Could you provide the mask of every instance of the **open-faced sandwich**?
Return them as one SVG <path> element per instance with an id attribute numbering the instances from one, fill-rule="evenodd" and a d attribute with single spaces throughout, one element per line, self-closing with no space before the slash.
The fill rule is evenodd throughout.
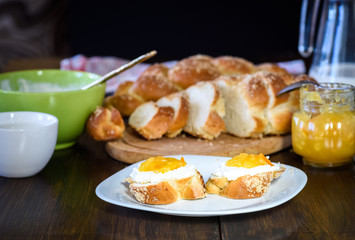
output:
<path id="1" fill-rule="evenodd" d="M 273 179 L 277 178 L 285 171 L 284 167 L 272 164 L 269 159 L 262 154 L 257 155 L 242 153 L 223 163 L 222 163 L 220 167 L 214 170 L 206 184 L 206 191 L 210 194 L 216 194 L 225 197 L 235 199 L 247 199 L 261 197 L 268 189 Z"/>
<path id="2" fill-rule="evenodd" d="M 194 166 L 185 162 L 184 158 L 178 159 L 170 157 L 157 156 L 149 158 L 140 164 L 138 168 L 134 168 L 128 179 L 127 177 L 124 181 L 129 182 L 129 187 L 130 191 L 139 202 L 150 204 L 168 204 L 173 203 L 181 199 L 191 200 L 204 198 L 206 196 L 204 182 L 202 175 L 196 170 Z"/>

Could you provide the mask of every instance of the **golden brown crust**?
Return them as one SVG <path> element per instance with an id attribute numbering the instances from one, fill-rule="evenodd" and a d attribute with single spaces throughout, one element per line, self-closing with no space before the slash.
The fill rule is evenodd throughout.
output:
<path id="1" fill-rule="evenodd" d="M 291 130 L 292 113 L 291 111 L 286 110 L 286 111 L 281 107 L 277 107 L 273 109 L 271 109 L 269 114 L 270 124 L 270 128 L 273 130 L 269 131 L 273 134 L 280 134 L 289 133 Z M 267 129 L 266 132 L 267 134 Z"/>
<path id="2" fill-rule="evenodd" d="M 177 201 L 179 196 L 177 192 L 175 190 L 169 183 L 170 182 L 160 182 L 160 183 L 148 185 L 143 185 L 145 186 L 134 184 L 130 184 L 130 192 L 133 194 L 137 201 L 148 204 L 170 204 Z"/>
<path id="3" fill-rule="evenodd" d="M 175 202 L 181 199 L 192 200 L 204 198 L 206 196 L 205 191 L 203 178 L 197 170 L 194 175 L 187 178 L 165 181 L 154 184 L 138 184 L 128 180 L 130 183 L 129 187 L 131 192 L 139 202 L 150 204 L 170 204 Z"/>
<path id="4" fill-rule="evenodd" d="M 218 137 L 221 133 L 225 131 L 225 124 L 221 116 L 214 111 L 211 111 L 204 127 L 204 133 L 206 133 L 199 137 L 201 137 L 212 140 L 213 139 Z"/>
<path id="5" fill-rule="evenodd" d="M 257 198 L 263 196 L 267 191 L 270 185 L 272 180 L 280 176 L 284 170 L 286 169 L 282 167 L 280 171 L 260 173 L 252 176 L 248 175 L 240 177 L 234 180 L 230 181 L 225 177 L 215 178 L 211 178 L 207 181 L 206 186 L 206 192 L 210 194 L 214 194 L 229 198 L 236 199 L 244 199 Z"/>
<path id="6" fill-rule="evenodd" d="M 140 96 L 146 101 L 155 101 L 162 97 L 175 92 L 179 91 L 179 88 L 172 83 L 172 82 L 168 80 L 168 68 L 162 64 L 154 64 L 149 67 L 144 71 L 142 73 L 134 83 L 132 87 L 132 91 L 136 94 Z"/>
<path id="7" fill-rule="evenodd" d="M 280 73 L 284 74 L 291 75 L 288 71 L 283 68 L 278 66 L 278 65 L 271 63 L 264 63 L 257 65 L 254 70 L 255 71 L 266 71 L 276 73 Z"/>
<path id="8" fill-rule="evenodd" d="M 207 196 L 206 195 L 206 194 L 204 181 L 202 176 L 197 170 L 196 173 L 191 179 L 189 183 L 185 185 L 185 186 L 181 192 L 181 198 L 184 199 L 188 200 L 201 199 Z"/>
<path id="9" fill-rule="evenodd" d="M 291 131 L 291 119 L 293 112 L 297 111 L 299 106 L 296 98 L 295 93 L 289 93 L 276 97 L 277 93 L 288 85 L 289 82 L 293 82 L 296 80 L 287 74 L 281 73 L 260 72 L 260 74 L 264 75 L 265 80 L 268 91 L 269 97 L 268 110 L 266 116 L 268 120 L 268 124 L 264 129 L 265 134 L 280 134 L 287 133 Z"/>
<path id="10" fill-rule="evenodd" d="M 252 138 L 262 138 L 265 129 L 266 123 L 264 117 L 261 118 L 256 116 L 254 116 L 252 117 L 255 123 L 255 126 L 253 130 L 251 131 L 249 136 Z"/>
<path id="11" fill-rule="evenodd" d="M 241 89 L 242 87 L 242 93 L 247 101 L 249 105 L 249 107 L 258 107 L 258 108 L 262 109 L 266 108 L 269 100 L 268 94 L 266 89 L 264 80 L 261 76 L 257 74 L 252 74 L 254 75 L 248 75 L 243 79 Z"/>
<path id="12" fill-rule="evenodd" d="M 227 132 L 240 137 L 261 137 L 270 134 L 281 134 L 290 132 L 292 113 L 298 110 L 298 103 L 297 98 L 293 92 L 276 97 L 278 92 L 289 84 L 293 82 L 291 75 L 282 73 L 275 73 L 263 71 L 236 77 L 234 76 L 224 76 L 220 77 L 214 81 L 226 102 L 226 113 L 224 119 L 226 126 Z"/>
<path id="13" fill-rule="evenodd" d="M 129 90 L 134 83 L 133 81 L 126 81 L 121 83 L 120 83 L 117 88 L 115 92 L 114 91 L 114 95 L 118 95 L 129 92 Z"/>
<path id="14" fill-rule="evenodd" d="M 125 128 L 124 122 L 118 110 L 114 108 L 109 109 L 102 107 L 98 107 L 90 116 L 86 124 L 86 127 L 88 134 L 98 141 L 104 141 L 115 140 L 122 137 L 124 132 Z"/>
<path id="15" fill-rule="evenodd" d="M 134 83 L 133 81 L 127 81 L 120 84 L 119 84 L 114 94 L 105 98 L 103 106 L 109 108 L 113 107 L 117 109 L 121 114 L 123 116 L 130 116 L 135 109 L 140 105 L 144 103 L 145 101 L 143 98 L 138 95 L 133 93 L 132 91 L 132 87 Z"/>
<path id="16" fill-rule="evenodd" d="M 183 128 L 186 124 L 188 117 L 189 110 L 189 106 L 188 102 L 186 98 L 182 92 L 178 92 L 180 93 L 174 93 L 167 96 L 158 100 L 157 102 L 158 106 L 169 106 L 173 108 L 174 110 L 174 116 L 170 126 L 166 134 L 167 137 L 172 138 L 180 134 Z M 175 107 L 174 104 L 178 104 Z"/>
<path id="17" fill-rule="evenodd" d="M 259 72 L 258 74 L 263 78 L 266 85 L 268 89 L 269 101 L 269 108 L 271 108 L 282 103 L 287 101 L 289 97 L 289 94 L 284 94 L 278 97 L 276 97 L 277 93 L 281 90 L 287 86 L 287 85 L 284 78 L 282 78 L 286 75 L 282 74 L 273 73 L 265 72 Z"/>
<path id="18" fill-rule="evenodd" d="M 213 59 L 213 63 L 223 75 L 244 74 L 248 74 L 253 72 L 254 70 L 254 64 L 242 58 L 230 56 L 221 56 Z"/>
<path id="19" fill-rule="evenodd" d="M 109 108 L 113 107 L 119 110 L 123 117 L 124 116 L 130 116 L 136 108 L 145 102 L 145 101 L 140 98 L 137 96 L 127 93 L 128 94 L 123 94 L 110 96 L 106 97 L 104 101 L 103 106 Z"/>
<path id="20" fill-rule="evenodd" d="M 174 109 L 170 107 L 159 107 L 153 102 L 147 102 L 138 107 L 130 117 L 129 120 L 129 125 L 133 128 L 143 137 L 148 140 L 158 139 L 162 137 L 166 133 L 170 127 L 174 114 Z M 147 105 L 147 107 L 153 106 L 152 110 L 155 111 L 152 116 L 151 119 L 147 119 L 147 123 L 141 126 L 141 122 L 144 118 L 148 118 L 147 113 L 144 109 Z"/>
<path id="21" fill-rule="evenodd" d="M 178 62 L 175 66 L 170 69 L 168 73 L 168 77 L 170 81 L 184 89 L 201 81 L 210 81 L 215 79 L 222 74 L 219 71 L 216 66 L 214 66 L 212 62 L 212 58 L 205 55 L 195 55 L 184 59 Z"/>
<path id="22" fill-rule="evenodd" d="M 181 106 L 177 112 L 175 114 L 176 117 L 175 118 L 171 125 L 169 131 L 168 129 L 167 136 L 169 137 L 173 137 L 177 136 L 181 132 L 183 128 L 186 124 L 188 117 L 189 110 L 188 103 L 186 99 L 187 98 L 182 97 L 181 100 Z"/>
<path id="23" fill-rule="evenodd" d="M 214 83 L 208 82 L 201 82 L 192 86 L 185 90 L 190 107 L 189 112 L 187 123 L 184 128 L 184 131 L 194 136 L 202 138 L 211 140 L 218 137 L 221 132 L 225 130 L 225 125 L 223 119 L 225 112 L 225 105 L 224 100 L 219 93 L 217 88 Z"/>

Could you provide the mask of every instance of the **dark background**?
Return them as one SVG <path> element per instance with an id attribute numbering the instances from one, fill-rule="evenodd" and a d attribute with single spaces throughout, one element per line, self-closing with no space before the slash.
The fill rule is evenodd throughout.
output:
<path id="1" fill-rule="evenodd" d="M 243 57 L 254 62 L 263 62 L 271 59 L 280 61 L 301 58 L 297 51 L 299 18 L 300 13 L 301 1 L 209 1 L 166 1 L 162 2 L 146 1 L 83 1 L 75 0 L 69 1 L 68 24 L 68 37 L 70 54 L 82 53 L 87 55 L 118 56 L 129 59 L 154 49 L 158 51 L 158 55 L 154 57 L 154 61 L 162 61 L 174 59 L 180 59 L 193 54 L 201 53 L 213 56 L 228 55 Z"/>
<path id="2" fill-rule="evenodd" d="M 14 59 L 33 58 L 66 58 L 80 53 L 89 56 L 113 56 L 132 59 L 153 49 L 157 50 L 159 54 L 149 61 L 157 62 L 180 59 L 198 53 L 214 56 L 227 55 L 242 57 L 256 63 L 271 61 L 287 61 L 301 58 L 297 50 L 301 0 L 253 1 L 170 1 L 98 0 L 0 0 L 0 71 L 7 61 Z"/>

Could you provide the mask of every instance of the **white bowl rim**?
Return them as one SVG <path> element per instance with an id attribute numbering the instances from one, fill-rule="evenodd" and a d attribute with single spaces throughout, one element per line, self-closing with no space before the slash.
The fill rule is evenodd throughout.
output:
<path id="1" fill-rule="evenodd" d="M 46 113 L 42 112 L 30 111 L 10 111 L 8 112 L 0 112 L 0 131 L 29 131 L 34 130 L 37 128 L 42 128 L 51 127 L 51 126 L 56 124 L 57 126 L 59 121 L 57 117 L 51 114 Z M 40 123 L 38 127 L 34 128 L 21 127 L 17 128 L 3 128 L 2 129 L 1 124 L 11 123 L 9 119 L 15 119 L 16 122 L 26 123 L 31 122 L 35 122 Z M 45 117 L 43 119 L 39 121 L 26 119 L 26 115 L 28 117 L 33 117 L 35 118 L 39 116 Z M 18 118 L 21 117 L 20 121 Z"/>

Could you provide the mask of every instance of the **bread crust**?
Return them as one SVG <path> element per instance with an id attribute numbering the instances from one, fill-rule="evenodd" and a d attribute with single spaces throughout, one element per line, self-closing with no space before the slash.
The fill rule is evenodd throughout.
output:
<path id="1" fill-rule="evenodd" d="M 162 98 L 157 101 L 158 106 L 169 106 L 173 108 L 174 110 L 174 116 L 170 126 L 168 130 L 165 135 L 170 138 L 172 138 L 180 134 L 186 124 L 188 118 L 189 110 L 189 104 L 187 100 L 185 95 L 181 92 L 177 93 L 174 93 Z M 177 101 L 178 105 L 179 106 L 173 106 L 175 105 Z"/>
<path id="2" fill-rule="evenodd" d="M 262 136 L 263 130 L 267 122 L 267 121 L 264 115 L 264 111 L 267 106 L 267 101 L 266 90 L 261 80 L 248 77 L 223 76 L 214 81 L 226 103 L 225 108 L 225 114 L 223 118 L 225 125 L 226 131 L 231 134 L 240 137 L 258 137 Z"/>
<path id="3" fill-rule="evenodd" d="M 212 140 L 212 139 L 217 138 L 220 134 L 226 130 L 225 128 L 225 124 L 223 120 L 219 114 L 215 111 L 211 111 L 204 127 L 204 131 L 202 133 L 201 137 Z"/>
<path id="4" fill-rule="evenodd" d="M 263 63 L 256 66 L 255 67 L 254 71 L 265 71 L 269 72 L 278 73 L 286 74 L 291 76 L 291 74 L 287 72 L 288 71 L 283 68 L 278 66 L 278 65 L 271 63 Z"/>
<path id="5" fill-rule="evenodd" d="M 97 107 L 95 111 L 91 114 L 86 124 L 86 129 L 89 135 L 98 141 L 104 141 L 115 140 L 122 137 L 125 129 L 125 125 L 123 120 L 118 110 L 114 108 L 110 108 L 112 109 L 101 107 Z"/>
<path id="6" fill-rule="evenodd" d="M 140 96 L 132 92 L 132 87 L 134 83 L 133 81 L 128 81 L 121 83 L 117 88 L 114 94 L 111 96 L 106 97 L 104 101 L 104 107 L 108 107 L 108 108 L 112 107 L 116 108 L 120 112 L 122 116 L 130 116 L 135 109 L 139 106 L 145 102 L 145 100 Z"/>
<path id="7" fill-rule="evenodd" d="M 268 92 L 269 99 L 269 103 L 268 107 L 271 108 L 275 107 L 275 106 L 287 101 L 289 97 L 289 94 L 284 94 L 280 96 L 276 97 L 277 93 L 281 90 L 287 86 L 287 85 L 284 78 L 282 77 L 285 75 L 281 74 L 266 72 L 262 71 L 262 72 L 257 73 L 264 81 L 266 85 Z"/>
<path id="8" fill-rule="evenodd" d="M 206 184 L 206 192 L 210 194 L 214 194 L 222 196 L 227 198 L 238 199 L 244 199 L 257 198 L 263 196 L 268 190 L 272 180 L 279 177 L 285 169 L 282 167 L 280 171 L 273 171 L 262 173 L 257 174 L 252 176 L 248 175 L 242 176 L 234 180 L 229 181 L 226 177 L 212 178 L 209 179 Z"/>
<path id="9" fill-rule="evenodd" d="M 201 81 L 210 81 L 215 79 L 222 74 L 220 72 L 217 68 L 212 62 L 212 58 L 208 56 L 204 55 L 195 55 L 181 60 L 173 67 L 169 70 L 168 75 L 169 80 L 183 89 L 185 89 Z"/>
<path id="10" fill-rule="evenodd" d="M 132 87 L 132 92 L 140 96 L 146 101 L 155 101 L 162 97 L 166 96 L 169 94 L 179 91 L 180 89 L 170 81 L 168 79 L 168 69 L 165 65 L 161 64 L 153 64 L 144 71 L 142 73 L 134 83 Z"/>
<path id="11" fill-rule="evenodd" d="M 254 64 L 247 60 L 242 58 L 231 56 L 221 56 L 213 59 L 213 63 L 218 69 L 221 73 L 223 75 L 245 74 L 249 74 L 253 72 L 255 67 Z"/>
<path id="12" fill-rule="evenodd" d="M 293 112 L 297 111 L 299 107 L 296 96 L 291 94 L 285 94 L 276 98 L 276 94 L 290 83 L 292 83 L 290 75 L 282 73 L 274 73 L 263 71 L 258 72 L 237 77 L 231 76 L 224 76 L 220 77 L 214 81 L 226 102 L 226 113 L 223 119 L 225 122 L 227 132 L 239 137 L 260 137 L 271 134 L 276 135 L 290 132 L 291 124 L 291 119 Z"/>
<path id="13" fill-rule="evenodd" d="M 155 102 L 147 102 L 138 107 L 130 117 L 129 120 L 129 125 L 133 128 L 143 137 L 148 140 L 158 139 L 162 137 L 169 130 L 174 114 L 174 109 L 170 107 L 161 107 L 157 106 Z M 140 111 L 140 109 L 144 108 L 146 104 L 154 105 L 155 111 L 156 111 L 152 117 L 152 118 L 148 120 L 147 124 L 141 126 L 137 123 L 142 119 L 146 118 L 143 111 Z"/>
<path id="14" fill-rule="evenodd" d="M 225 113 L 225 105 L 224 100 L 219 93 L 214 83 L 210 82 L 201 82 L 192 86 L 185 90 L 190 107 L 189 112 L 187 123 L 184 128 L 184 131 L 194 136 L 202 138 L 211 140 L 218 137 L 221 132 L 225 131 L 225 124 L 223 120 L 223 117 Z M 200 98 L 207 100 L 207 102 L 200 101 Z M 198 101 L 191 99 L 193 98 L 199 98 Z M 202 107 L 205 110 L 202 113 Z M 202 119 L 202 115 L 206 117 Z M 195 94 L 201 94 L 198 96 Z"/>
<path id="15" fill-rule="evenodd" d="M 106 97 L 104 101 L 103 106 L 109 108 L 113 107 L 117 109 L 122 115 L 123 116 L 130 116 L 136 108 L 144 103 L 145 101 L 139 97 L 132 94 L 127 93 L 125 94 L 115 95 Z"/>
<path id="16" fill-rule="evenodd" d="M 130 187 L 130 191 L 138 201 L 147 204 L 170 204 L 175 202 L 181 199 L 191 200 L 200 199 L 206 197 L 204 182 L 201 174 L 196 170 L 195 174 L 189 177 L 181 179 L 165 181 L 153 184 L 139 184 L 132 182 L 132 179 L 127 179 L 126 181 L 130 182 L 129 189 Z"/>
<path id="17" fill-rule="evenodd" d="M 267 89 L 266 90 L 264 79 L 258 74 L 254 74 L 252 75 L 246 75 L 244 79 L 241 82 L 241 93 L 245 98 L 249 104 L 249 105 L 252 109 L 253 107 L 263 109 L 267 107 L 269 100 Z"/>

